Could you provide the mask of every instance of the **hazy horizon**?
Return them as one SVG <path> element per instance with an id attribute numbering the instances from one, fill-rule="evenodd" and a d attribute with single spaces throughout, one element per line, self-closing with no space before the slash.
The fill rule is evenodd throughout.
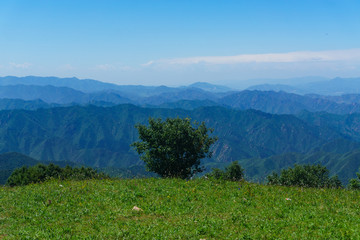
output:
<path id="1" fill-rule="evenodd" d="M 88 78 L 80 78 L 76 76 L 63 77 L 55 76 L 43 76 L 27 75 L 23 76 L 7 75 L 1 76 L 0 74 L 0 78 L 14 77 L 19 78 L 34 77 L 45 78 L 49 78 L 68 79 L 75 78 L 79 80 L 93 80 L 105 83 L 120 85 L 132 85 L 151 86 L 155 86 L 179 87 L 188 86 L 200 83 L 203 83 L 215 85 L 227 87 L 231 88 L 235 90 L 240 90 L 245 89 L 252 86 L 266 84 L 295 86 L 300 85 L 306 83 L 319 82 L 334 79 L 332 78 L 328 78 L 317 76 L 306 76 L 294 78 L 282 78 L 264 79 L 260 78 L 256 79 L 248 79 L 237 83 L 235 82 L 225 82 L 227 81 L 216 82 L 196 81 L 185 84 L 172 84 L 174 85 L 168 84 L 125 84 L 113 82 L 104 81 L 100 79 Z M 342 78 L 338 76 L 337 78 Z"/>

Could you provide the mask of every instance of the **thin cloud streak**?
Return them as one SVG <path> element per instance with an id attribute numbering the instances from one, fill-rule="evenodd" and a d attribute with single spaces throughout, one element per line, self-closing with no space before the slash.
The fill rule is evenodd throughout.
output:
<path id="1" fill-rule="evenodd" d="M 129 71 L 134 70 L 131 67 L 120 64 L 116 63 L 118 64 L 100 64 L 95 66 L 92 70 L 101 71 Z"/>
<path id="2" fill-rule="evenodd" d="M 101 65 L 97 65 L 95 68 L 96 70 L 100 70 L 105 71 L 114 70 L 115 68 L 115 66 L 111 64 L 99 64 Z"/>
<path id="3" fill-rule="evenodd" d="M 228 64 L 253 63 L 286 63 L 307 62 L 350 61 L 360 61 L 360 49 L 349 49 L 345 50 L 317 51 L 308 51 L 281 53 L 257 54 L 247 54 L 232 56 L 204 56 L 184 58 L 165 59 L 155 60 L 150 61 L 141 66 L 167 65 L 181 65 L 204 64 L 217 64 L 221 65 Z"/>
<path id="4" fill-rule="evenodd" d="M 23 69 L 27 69 L 31 67 L 33 65 L 30 63 L 25 62 L 27 63 L 15 63 L 11 62 L 10 64 L 9 62 L 10 67 L 14 68 Z"/>

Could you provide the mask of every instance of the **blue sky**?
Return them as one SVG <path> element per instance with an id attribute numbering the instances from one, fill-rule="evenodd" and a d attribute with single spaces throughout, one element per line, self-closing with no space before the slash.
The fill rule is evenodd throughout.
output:
<path id="1" fill-rule="evenodd" d="M 101 0 L 75 0 L 48 1 L 42 0 L 1 0 L 0 5 L 0 76 L 12 75 L 19 76 L 31 75 L 88 78 L 121 84 L 168 85 L 181 85 L 199 81 L 238 85 L 249 79 L 277 79 L 310 76 L 337 77 L 360 77 L 360 0 L 239 0 L 233 1 L 203 0 L 125 0 L 121 1 Z"/>

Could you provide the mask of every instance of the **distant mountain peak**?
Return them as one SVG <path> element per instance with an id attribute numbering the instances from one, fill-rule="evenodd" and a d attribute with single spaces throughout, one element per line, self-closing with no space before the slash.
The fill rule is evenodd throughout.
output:
<path id="1" fill-rule="evenodd" d="M 212 92 L 224 92 L 231 91 L 232 89 L 226 86 L 220 85 L 215 85 L 210 83 L 204 82 L 197 82 L 188 86 L 188 87 L 197 88 L 207 91 Z"/>

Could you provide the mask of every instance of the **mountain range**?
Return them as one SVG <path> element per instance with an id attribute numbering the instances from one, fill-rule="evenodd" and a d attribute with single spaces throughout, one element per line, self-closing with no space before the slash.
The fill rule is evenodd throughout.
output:
<path id="1" fill-rule="evenodd" d="M 269 113 L 278 114 L 297 114 L 304 110 L 312 112 L 317 112 L 324 111 L 329 113 L 342 114 L 346 114 L 360 112 L 360 94 L 347 94 L 335 96 L 312 94 L 301 95 L 282 91 L 267 91 L 251 90 L 237 91 L 221 86 L 204 83 L 197 83 L 187 86 L 175 88 L 171 88 L 163 86 L 156 87 L 138 86 L 123 86 L 112 84 L 99 82 L 94 80 L 81 80 L 74 78 L 65 79 L 53 78 L 26 77 L 22 78 L 8 77 L 0 78 L 0 110 L 13 109 L 28 109 L 45 108 L 62 105 L 64 106 L 93 104 L 99 106 L 113 106 L 119 104 L 131 104 L 148 107 L 176 108 L 193 109 L 200 106 L 220 106 L 242 110 L 249 109 L 254 109 Z M 355 80 L 349 80 L 352 84 Z M 335 78 L 333 81 L 341 80 Z M 19 100 L 26 101 L 20 103 Z M 14 99 L 13 102 L 9 99 Z"/>
<path id="2" fill-rule="evenodd" d="M 301 93 L 292 86 L 288 88 L 278 84 L 277 89 L 247 90 L 239 91 L 222 86 L 205 83 L 196 83 L 189 86 L 174 87 L 158 86 L 124 86 L 92 80 L 80 80 L 76 78 L 36 77 L 0 77 L 0 153 L 15 152 L 20 153 L 42 162 L 70 162 L 74 164 L 110 169 L 121 169 L 122 176 L 127 169 L 133 169 L 128 174 L 144 173 L 143 163 L 129 144 L 138 139 L 134 124 L 146 124 L 149 117 L 189 117 L 198 121 L 204 121 L 207 126 L 214 129 L 214 134 L 220 139 L 213 147 L 214 154 L 212 159 L 204 159 L 203 163 L 209 171 L 212 167 L 224 167 L 232 161 L 238 160 L 245 169 L 248 178 L 261 181 L 273 170 L 278 171 L 295 163 L 320 163 L 326 166 L 344 182 L 353 177 L 360 166 L 360 92 L 356 87 L 356 79 L 339 79 L 304 84 L 308 89 L 324 86 L 323 92 L 331 92 L 331 87 L 325 88 L 325 84 L 347 82 L 352 90 L 348 91 L 347 85 L 340 88 L 342 95 L 321 95 L 319 91 L 305 91 Z M 8 172 L 8 168 L 1 169 Z"/>

